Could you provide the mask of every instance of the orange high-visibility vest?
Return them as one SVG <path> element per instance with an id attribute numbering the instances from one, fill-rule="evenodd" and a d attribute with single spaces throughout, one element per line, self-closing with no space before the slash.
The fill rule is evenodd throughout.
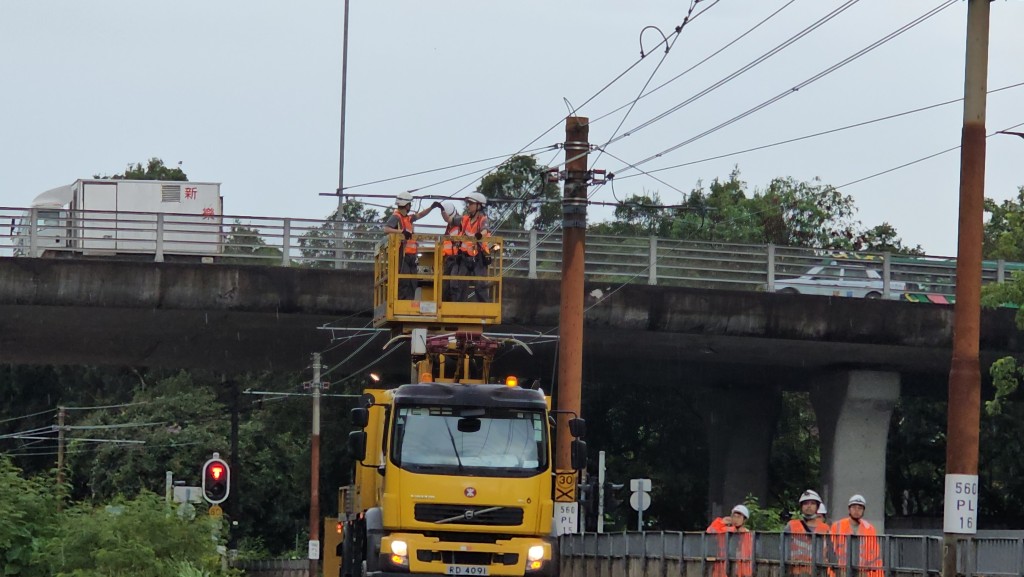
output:
<path id="1" fill-rule="evenodd" d="M 727 533 L 734 533 L 733 539 L 739 539 L 735 558 L 731 565 L 732 569 L 731 574 L 737 577 L 750 577 L 752 574 L 753 534 L 749 532 L 738 532 L 735 527 L 725 525 L 723 518 L 717 518 L 709 526 L 705 532 L 718 534 L 718 545 L 720 561 L 715 563 L 712 568 L 712 577 L 726 577 L 725 560 L 728 556 L 727 543 Z"/>
<path id="2" fill-rule="evenodd" d="M 486 216 L 478 212 L 476 216 L 471 218 L 469 215 L 463 215 L 461 224 L 462 234 L 468 237 L 474 237 L 479 232 L 483 232 L 486 227 Z M 483 241 L 476 241 L 475 238 L 471 238 L 461 243 L 461 250 L 469 256 L 476 256 L 478 243 L 485 253 L 489 253 L 489 248 L 487 243 Z"/>
<path id="3" fill-rule="evenodd" d="M 847 552 L 848 542 L 857 541 L 858 554 L 851 560 L 852 566 L 858 575 L 867 568 L 866 574 L 870 577 L 879 577 L 883 576 L 881 552 L 876 530 L 868 521 L 862 519 L 858 526 L 849 518 L 845 518 L 833 524 L 831 531 L 832 544 L 836 555 L 836 561 L 840 570 L 837 574 L 843 574 L 847 564 Z M 836 575 L 834 571 L 830 570 L 830 575 Z"/>
<path id="4" fill-rule="evenodd" d="M 786 532 L 791 533 L 789 551 L 789 560 L 805 566 L 791 567 L 790 573 L 810 573 L 813 556 L 814 537 L 805 530 L 802 522 L 798 519 L 793 519 L 786 524 Z M 829 526 L 820 521 L 813 529 L 815 534 L 827 535 L 829 531 Z"/>
<path id="5" fill-rule="evenodd" d="M 452 256 L 456 255 L 461 244 L 453 241 L 452 236 L 462 236 L 462 231 L 461 226 L 449 223 L 444 234 L 446 238 L 442 241 L 443 253 L 446 256 Z"/>
<path id="6" fill-rule="evenodd" d="M 411 234 L 414 234 L 414 227 L 411 215 L 403 215 L 396 210 L 394 214 L 398 219 L 400 224 L 400 230 L 407 231 Z M 404 245 L 405 246 L 404 251 L 405 254 L 417 254 L 418 250 L 417 242 L 412 238 L 405 240 Z"/>

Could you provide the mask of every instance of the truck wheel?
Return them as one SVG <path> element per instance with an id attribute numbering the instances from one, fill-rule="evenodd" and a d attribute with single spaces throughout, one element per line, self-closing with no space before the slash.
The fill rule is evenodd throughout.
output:
<path id="1" fill-rule="evenodd" d="M 866 298 L 871 299 L 878 299 L 882 296 L 879 292 L 873 291 L 866 294 Z"/>
<path id="2" fill-rule="evenodd" d="M 799 291 L 796 289 L 791 287 L 787 287 L 778 291 L 777 292 L 781 294 L 799 294 Z"/>

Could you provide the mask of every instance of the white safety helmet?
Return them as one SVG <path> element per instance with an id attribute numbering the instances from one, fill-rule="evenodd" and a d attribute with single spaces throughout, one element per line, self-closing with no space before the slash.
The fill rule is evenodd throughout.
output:
<path id="1" fill-rule="evenodd" d="M 863 496 L 859 494 L 855 494 L 849 499 L 848 506 L 856 505 L 860 505 L 866 508 L 866 500 Z"/>
<path id="2" fill-rule="evenodd" d="M 408 206 L 412 204 L 413 198 L 412 194 L 408 192 L 401 192 L 396 195 L 395 201 L 396 207 Z"/>
<path id="3" fill-rule="evenodd" d="M 818 508 L 817 513 L 818 515 L 823 517 L 828 514 L 827 508 L 825 504 L 821 503 Z"/>
<path id="4" fill-rule="evenodd" d="M 750 514 L 749 509 L 744 505 L 741 504 L 734 506 L 731 512 L 734 513 L 740 513 L 746 519 L 750 519 Z"/>
<path id="5" fill-rule="evenodd" d="M 800 496 L 799 503 L 801 504 L 807 501 L 812 501 L 817 502 L 820 508 L 822 507 L 823 503 L 821 498 L 818 493 L 813 490 L 807 490 Z"/>
<path id="6" fill-rule="evenodd" d="M 478 203 L 483 206 L 487 206 L 487 200 L 486 196 L 481 193 L 477 192 L 472 192 L 467 194 L 464 200 L 468 202 L 474 202 Z"/>
<path id="7" fill-rule="evenodd" d="M 458 214 L 457 204 L 452 200 L 446 200 L 441 203 L 442 209 L 446 214 L 450 215 L 454 215 Z"/>

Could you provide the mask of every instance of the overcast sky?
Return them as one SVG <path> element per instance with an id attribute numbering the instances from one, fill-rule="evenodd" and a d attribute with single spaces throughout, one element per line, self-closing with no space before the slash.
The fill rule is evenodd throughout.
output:
<path id="1" fill-rule="evenodd" d="M 99 173 L 112 174 L 155 155 L 184 169 L 191 180 L 221 182 L 226 214 L 323 219 L 338 203 L 321 195 L 338 187 L 343 1 L 260 2 L 235 0 L 0 0 L 0 144 L 0 206 L 26 206 L 42 191 Z M 547 147 L 564 139 L 565 100 L 578 107 L 639 58 L 639 32 L 649 24 L 668 34 L 683 20 L 688 3 L 682 0 L 448 0 L 351 0 L 345 185 L 349 186 L 408 173 L 513 153 L 537 139 L 530 148 Z M 777 55 L 696 102 L 611 145 L 594 167 L 617 171 L 616 196 L 656 191 L 670 204 L 698 183 L 726 177 L 736 164 L 752 191 L 783 175 L 841 185 L 960 144 L 962 103 L 801 142 L 656 173 L 665 184 L 623 168 L 687 140 L 795 86 L 945 2 L 938 0 L 860 0 Z M 649 171 L 961 98 L 963 94 L 966 1 L 959 1 L 869 54 L 734 124 L 643 165 Z M 652 79 L 651 88 L 675 77 L 780 9 L 777 15 L 715 57 L 636 104 L 624 122 L 620 134 L 700 92 L 849 1 L 820 0 L 702 0 L 696 10 L 708 10 L 686 27 Z M 960 154 L 954 152 L 841 190 L 853 196 L 865 226 L 890 221 L 909 244 L 921 244 L 930 254 L 955 255 Z M 1024 82 L 1024 2 L 1001 0 L 993 3 L 989 89 Z M 997 135 L 988 140 L 986 197 L 1010 199 L 1024 182 L 1024 140 Z M 663 58 L 657 50 L 577 113 L 596 119 L 634 99 Z M 988 102 L 988 132 L 1024 123 L 1024 86 L 990 95 Z M 491 162 L 355 189 L 353 193 L 388 194 L 421 187 L 497 163 Z M 592 123 L 591 142 L 610 141 L 626 110 Z M 479 182 L 479 174 L 424 189 L 421 194 L 450 194 Z M 652 48 L 662 36 L 648 29 L 643 44 Z M 597 190 L 594 200 L 613 201 L 612 188 Z M 537 157 L 544 164 L 563 157 L 552 150 Z"/>

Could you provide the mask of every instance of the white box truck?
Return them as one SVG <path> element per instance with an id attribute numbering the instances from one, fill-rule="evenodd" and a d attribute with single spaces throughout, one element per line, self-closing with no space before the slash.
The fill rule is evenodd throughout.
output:
<path id="1" fill-rule="evenodd" d="M 71 184 L 46 191 L 33 200 L 31 208 L 14 227 L 13 236 L 16 256 L 59 256 L 63 253 L 106 256 L 123 254 L 170 255 L 201 257 L 221 254 L 223 246 L 223 204 L 219 183 L 139 180 L 81 179 Z"/>

